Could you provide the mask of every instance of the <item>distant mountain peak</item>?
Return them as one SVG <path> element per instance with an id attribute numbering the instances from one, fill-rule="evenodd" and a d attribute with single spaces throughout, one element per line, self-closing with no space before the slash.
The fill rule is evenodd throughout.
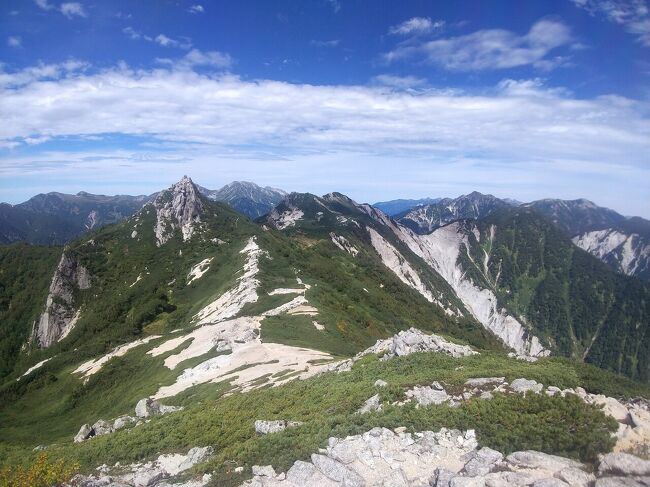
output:
<path id="1" fill-rule="evenodd" d="M 286 191 L 268 186 L 262 187 L 250 181 L 234 181 L 217 190 L 211 190 L 198 186 L 199 191 L 210 200 L 223 202 L 228 204 L 237 211 L 244 214 L 253 220 L 267 213 L 287 195 Z"/>
<path id="2" fill-rule="evenodd" d="M 492 195 L 475 191 L 454 199 L 445 198 L 431 204 L 417 206 L 401 214 L 395 216 L 400 222 L 418 233 L 428 233 L 451 222 L 463 219 L 476 219 L 484 217 L 499 209 L 511 206 L 511 204 Z"/>
<path id="3" fill-rule="evenodd" d="M 158 194 L 152 204 L 156 210 L 156 223 L 154 229 L 158 246 L 162 245 L 168 241 L 173 235 L 174 230 L 180 229 L 184 241 L 192 237 L 196 229 L 197 224 L 200 223 L 204 207 L 198 188 L 188 176 L 184 176 L 168 189 Z"/>

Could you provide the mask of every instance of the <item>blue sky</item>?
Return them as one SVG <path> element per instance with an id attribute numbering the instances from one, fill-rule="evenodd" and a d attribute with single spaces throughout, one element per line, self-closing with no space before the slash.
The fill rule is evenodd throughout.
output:
<path id="1" fill-rule="evenodd" d="M 151 193 L 188 174 L 204 186 L 215 188 L 238 178 L 292 190 L 322 193 L 337 190 L 363 202 L 401 197 L 454 196 L 476 190 L 527 201 L 545 197 L 588 198 L 626 214 L 650 215 L 650 4 L 641 0 L 485 1 L 382 1 L 330 0 L 298 1 L 104 1 L 4 0 L 0 12 L 0 200 L 16 203 L 43 191 L 118 193 Z"/>

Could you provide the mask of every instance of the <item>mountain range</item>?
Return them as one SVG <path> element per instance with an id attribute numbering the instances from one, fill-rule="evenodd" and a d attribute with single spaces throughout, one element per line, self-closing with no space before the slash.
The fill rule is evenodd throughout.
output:
<path id="1" fill-rule="evenodd" d="M 54 245 L 63 244 L 88 231 L 119 221 L 132 215 L 139 210 L 148 202 L 155 198 L 156 194 L 133 196 L 126 195 L 108 196 L 80 192 L 75 195 L 52 192 L 37 195 L 25 202 L 15 205 L 0 203 L 0 245 L 21 241 L 37 244 Z M 235 181 L 217 190 L 198 187 L 199 191 L 211 200 L 225 202 L 241 213 L 251 218 L 256 218 L 266 213 L 286 195 L 284 191 L 269 187 L 262 188 L 254 183 Z"/>
<path id="2" fill-rule="evenodd" d="M 530 204 L 518 206 L 479 194 L 418 207 L 395 218 L 368 204 L 360 204 L 342 194 L 288 193 L 260 217 L 250 219 L 185 177 L 171 187 L 144 199 L 142 207 L 115 223 L 95 226 L 62 246 L 15 242 L 0 249 L 0 463 L 36 461 L 38 451 L 80 463 L 83 473 L 92 477 L 101 464 L 125 485 L 164 485 L 164 479 L 181 471 L 172 465 L 213 454 L 202 482 L 187 485 L 239 485 L 250 476 L 263 477 L 256 465 L 271 463 L 282 468 L 318 449 L 332 432 L 344 437 L 386 423 L 424 428 L 429 424 L 478 429 L 481 441 L 506 451 L 535 448 L 588 461 L 613 447 L 608 435 L 617 428 L 597 407 L 584 403 L 599 393 L 628 398 L 650 392 L 650 287 L 644 280 L 618 273 L 571 241 L 571 233 Z M 520 384 L 537 389 L 536 381 L 580 392 L 582 399 L 516 394 Z M 253 211 L 250 201 L 266 204 L 280 191 L 263 189 L 267 199 L 257 198 L 256 188 L 246 183 L 247 211 Z M 462 390 L 464 382 L 476 377 L 479 384 L 500 383 L 494 390 Z M 508 422 L 508 438 L 491 427 Z M 646 426 L 629 426 L 628 442 Z M 111 480 L 82 480 L 89 485 L 110 485 Z M 240 195 L 236 184 L 224 193 Z M 141 463 L 159 454 L 158 463 Z"/>

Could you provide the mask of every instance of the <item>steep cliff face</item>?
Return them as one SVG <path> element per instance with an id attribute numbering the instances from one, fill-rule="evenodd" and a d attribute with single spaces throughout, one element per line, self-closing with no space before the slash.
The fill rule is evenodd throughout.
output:
<path id="1" fill-rule="evenodd" d="M 205 209 L 197 188 L 189 177 L 184 176 L 181 180 L 167 190 L 160 193 L 153 203 L 156 213 L 156 223 L 154 229 L 157 245 L 161 246 L 171 239 L 175 230 L 180 230 L 184 241 L 192 237 L 201 221 L 201 215 Z"/>
<path id="2" fill-rule="evenodd" d="M 544 347 L 538 337 L 534 336 L 528 328 L 498 303 L 497 298 L 492 290 L 482 287 L 468 276 L 460 261 L 460 253 L 467 252 L 468 244 L 467 235 L 463 230 L 462 223 L 453 223 L 426 235 L 417 235 L 405 229 L 399 233 L 400 237 L 416 254 L 420 256 L 449 283 L 461 300 L 479 322 L 498 337 L 509 347 L 515 350 L 518 354 L 535 357 L 547 355 L 551 352 Z"/>
<path id="3" fill-rule="evenodd" d="M 648 279 L 650 275 L 650 240 L 645 236 L 634 233 L 625 233 L 625 231 L 609 228 L 604 230 L 596 230 L 573 237 L 572 241 L 579 247 L 597 257 L 617 271 L 624 274 Z"/>
<path id="4" fill-rule="evenodd" d="M 64 251 L 54 274 L 50 287 L 44 311 L 34 329 L 33 338 L 40 347 L 45 348 L 65 338 L 74 327 L 80 315 L 80 309 L 74 298 L 78 291 L 90 288 L 91 284 L 91 276 L 87 269 L 79 263 L 75 257 L 69 255 Z"/>

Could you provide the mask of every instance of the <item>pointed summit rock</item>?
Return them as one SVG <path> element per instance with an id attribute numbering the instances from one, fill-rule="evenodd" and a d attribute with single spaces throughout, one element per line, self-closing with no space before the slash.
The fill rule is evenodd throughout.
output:
<path id="1" fill-rule="evenodd" d="M 201 215 L 205 209 L 197 188 L 189 177 L 184 176 L 180 181 L 158 195 L 153 203 L 156 213 L 156 223 L 154 229 L 158 246 L 164 245 L 172 236 L 175 230 L 180 230 L 184 241 L 191 238 L 201 220 Z"/>

